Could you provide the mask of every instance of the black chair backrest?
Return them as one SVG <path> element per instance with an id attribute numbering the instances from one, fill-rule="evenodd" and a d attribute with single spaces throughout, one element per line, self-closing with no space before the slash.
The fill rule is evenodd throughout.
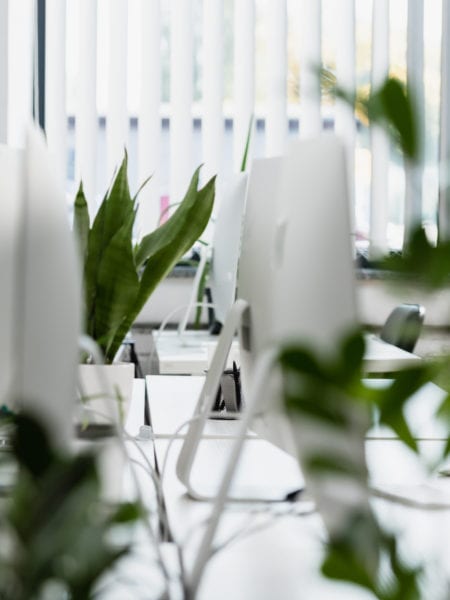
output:
<path id="1" fill-rule="evenodd" d="M 422 327 L 425 315 L 425 309 L 422 305 L 416 304 L 408 304 L 404 303 L 394 308 L 388 317 L 381 331 L 380 336 L 383 340 L 409 352 L 413 352 L 416 343 L 419 337 Z"/>

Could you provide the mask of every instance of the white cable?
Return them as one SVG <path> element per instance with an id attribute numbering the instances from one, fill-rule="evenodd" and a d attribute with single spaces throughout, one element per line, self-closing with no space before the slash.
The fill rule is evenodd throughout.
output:
<path id="1" fill-rule="evenodd" d="M 157 341 L 165 329 L 169 322 L 172 317 L 180 311 L 189 307 L 195 308 L 200 306 L 206 308 L 213 308 L 215 307 L 214 303 L 202 302 L 197 302 L 193 304 L 185 304 L 179 305 L 169 312 L 163 320 L 153 336 L 153 346 L 150 353 L 149 358 L 149 364 L 151 365 L 154 357 L 157 352 Z"/>
<path id="2" fill-rule="evenodd" d="M 423 502 L 414 500 L 414 499 L 393 493 L 384 491 L 378 488 L 372 487 L 371 486 L 370 491 L 376 498 L 395 503 L 420 510 L 441 511 L 450 510 L 450 503 L 430 502 Z"/>
<path id="3" fill-rule="evenodd" d="M 157 496 L 158 516 L 163 526 L 165 532 L 170 532 L 170 527 L 164 507 L 164 503 L 162 485 L 162 481 L 159 477 L 155 469 L 137 442 L 134 437 L 130 436 L 124 432 L 127 437 L 128 441 L 132 443 L 140 453 L 148 467 L 142 466 L 150 474 L 153 483 L 155 487 L 155 491 Z"/>
<path id="4" fill-rule="evenodd" d="M 117 439 L 121 450 L 125 459 L 128 463 L 130 467 L 130 471 L 134 484 L 138 502 L 143 506 L 145 506 L 139 482 L 135 468 L 130 459 L 126 448 L 125 441 L 126 433 L 120 425 L 113 422 L 109 415 L 102 414 L 101 412 L 91 409 L 91 412 L 96 414 L 110 421 L 110 424 L 117 427 Z M 169 584 L 171 580 L 169 573 L 167 571 L 161 552 L 158 537 L 154 532 L 150 523 L 149 519 L 143 519 L 144 526 L 150 538 L 151 543 L 155 549 L 156 557 L 156 561 L 162 573 L 166 589 L 165 593 L 168 598 L 169 596 Z"/>

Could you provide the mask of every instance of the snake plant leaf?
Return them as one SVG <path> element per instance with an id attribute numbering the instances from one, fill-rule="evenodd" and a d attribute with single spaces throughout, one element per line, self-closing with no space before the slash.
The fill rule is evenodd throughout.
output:
<path id="1" fill-rule="evenodd" d="M 159 249 L 165 245 L 167 241 L 167 234 L 171 235 L 174 227 L 174 221 L 171 220 L 176 214 L 175 223 L 182 217 L 179 212 L 184 213 L 187 211 L 196 198 L 199 179 L 200 167 L 198 167 L 194 173 L 189 184 L 188 189 L 182 202 L 174 204 L 173 206 L 178 205 L 177 211 L 173 214 L 171 218 L 148 235 L 144 236 L 139 245 L 136 254 L 136 267 L 141 267 L 152 254 L 157 253 Z"/>
<path id="2" fill-rule="evenodd" d="M 127 178 L 127 156 L 126 154 L 114 180 L 110 190 L 102 201 L 88 236 L 87 252 L 85 257 L 84 280 L 85 312 L 86 331 L 90 336 L 94 331 L 95 308 L 97 297 L 97 285 L 99 270 L 103 255 L 117 231 L 134 215 L 134 202 L 130 196 Z"/>
<path id="3" fill-rule="evenodd" d="M 254 119 L 254 115 L 251 115 L 250 119 L 249 124 L 243 156 L 240 169 L 241 172 L 245 172 L 247 168 L 248 155 L 249 153 L 251 139 L 252 133 L 253 123 Z"/>
<path id="4" fill-rule="evenodd" d="M 99 265 L 93 324 L 93 336 L 98 342 L 104 353 L 106 362 L 112 362 L 115 354 L 110 348 L 117 332 L 125 318 L 135 304 L 139 289 L 139 282 L 134 260 L 132 241 L 132 230 L 134 222 L 134 212 L 118 231 L 106 249 Z"/>
<path id="5" fill-rule="evenodd" d="M 107 209 L 107 198 L 105 197 L 99 208 L 88 236 L 87 251 L 85 256 L 84 275 L 83 279 L 84 287 L 84 309 L 85 327 L 88 334 L 92 331 L 92 322 L 94 317 L 96 292 L 96 285 L 99 266 L 105 245 L 103 238 L 104 222 Z"/>
<path id="6" fill-rule="evenodd" d="M 124 337 L 147 300 L 160 282 L 171 270 L 184 253 L 189 249 L 202 233 L 210 218 L 213 207 L 215 192 L 215 176 L 203 188 L 197 191 L 199 170 L 197 169 L 192 178 L 187 194 L 176 211 L 166 223 L 143 239 L 137 254 L 141 261 L 144 255 L 148 258 L 140 280 L 139 291 L 136 301 L 127 314 L 115 337 L 108 351 L 109 356 L 113 356 L 117 351 Z"/>
<path id="7" fill-rule="evenodd" d="M 133 202 L 137 202 L 136 201 L 139 195 L 142 190 L 148 183 L 151 180 L 152 176 L 151 174 L 150 176 L 145 179 L 141 184 L 135 194 L 133 198 Z"/>
<path id="8" fill-rule="evenodd" d="M 106 242 L 109 242 L 117 232 L 128 219 L 135 207 L 135 203 L 130 194 L 127 174 L 128 160 L 126 151 L 121 165 L 114 180 L 109 194 L 107 200 L 109 206 L 104 224 L 104 237 Z"/>
<path id="9" fill-rule="evenodd" d="M 158 282 L 171 270 L 182 255 L 189 250 L 204 230 L 211 216 L 215 193 L 215 178 L 213 176 L 203 188 L 198 191 L 192 192 L 190 187 L 183 201 L 176 211 L 166 223 L 154 232 L 156 242 L 148 256 L 147 262 L 142 276 L 139 297 L 143 303 L 154 288 L 155 280 Z"/>
<path id="10" fill-rule="evenodd" d="M 83 265 L 86 256 L 87 250 L 90 222 L 87 201 L 84 193 L 82 181 L 80 184 L 74 203 L 74 220 L 73 227 L 76 234 L 76 238 L 78 241 L 79 253 Z"/>

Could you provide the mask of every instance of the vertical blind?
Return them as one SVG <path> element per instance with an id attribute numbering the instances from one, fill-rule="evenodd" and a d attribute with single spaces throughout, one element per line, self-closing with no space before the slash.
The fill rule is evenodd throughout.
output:
<path id="1" fill-rule="evenodd" d="M 372 169 L 371 181 L 370 244 L 372 255 L 383 253 L 387 250 L 388 198 L 389 141 L 386 132 L 377 125 L 371 129 L 371 147 Z M 374 0 L 373 5 L 372 36 L 372 74 L 371 83 L 374 89 L 379 88 L 389 73 L 389 0 Z"/>
<path id="2" fill-rule="evenodd" d="M 159 220 L 162 166 L 167 164 L 170 175 L 168 194 L 172 203 L 181 198 L 196 164 L 192 161 L 196 145 L 200 144 L 204 179 L 219 171 L 227 159 L 239 170 L 252 116 L 264 132 L 264 146 L 260 154 L 270 156 L 280 154 L 287 148 L 289 117 L 297 118 L 300 137 L 319 135 L 327 116 L 317 70 L 323 61 L 323 16 L 325 0 L 133 0 L 46 0 L 46 65 L 45 118 L 48 143 L 55 160 L 55 170 L 66 176 L 69 116 L 75 124 L 74 165 L 75 182 L 81 179 L 95 211 L 94 199 L 102 190 L 98 180 L 99 140 L 102 118 L 105 125 L 106 167 L 109 181 L 129 143 L 130 119 L 137 121 L 136 170 L 139 182 L 152 173 L 153 181 L 142 193 L 139 220 L 141 234 L 153 228 Z M 23 128 L 32 110 L 32 52 L 35 3 L 31 0 L 0 0 L 0 140 L 19 146 L 23 139 Z M 373 254 L 388 249 L 390 143 L 385 132 L 375 126 L 370 133 L 371 166 L 369 240 Z M 358 78 L 355 0 L 340 0 L 339 19 L 334 23 L 335 53 L 332 66 L 342 87 L 354 90 Z M 449 82 L 449 3 L 442 1 L 441 109 L 439 142 L 441 177 L 439 216 L 442 225 L 448 219 L 448 177 L 445 170 L 450 155 Z M 424 105 L 424 0 L 409 0 L 407 7 L 406 74 L 421 109 Z M 390 0 L 372 0 L 371 85 L 377 88 L 390 71 Z M 357 121 L 351 108 L 337 100 L 332 113 L 332 124 L 347 148 L 352 206 L 356 204 L 355 153 L 358 146 Z M 406 165 L 403 219 L 406 230 L 422 218 L 423 170 Z M 129 48 L 139 41 L 139 96 L 137 105 L 131 110 L 127 97 Z M 70 52 L 76 55 L 76 107 L 69 112 L 66 56 Z M 78 17 L 78 48 L 66 48 L 67 32 L 72 25 L 66 8 L 75 3 Z M 108 62 L 105 73 L 100 72 L 98 61 L 99 25 L 105 28 Z M 168 99 L 163 99 L 163 49 L 168 46 L 169 69 Z M 107 80 L 106 107 L 99 111 L 98 82 L 100 75 Z M 293 6 L 299 23 L 288 53 L 288 36 Z M 298 94 L 294 102 L 287 92 L 293 69 L 298 77 Z M 127 28 L 131 3 L 138 12 L 139 31 Z M 256 79 L 258 60 L 265 77 L 265 91 L 261 97 Z M 224 102 L 226 70 L 231 69 L 231 102 Z M 168 152 L 162 141 L 162 119 L 170 129 Z M 265 56 L 258 55 L 258 37 L 263 29 L 265 33 Z M 225 121 L 232 123 L 232 144 L 225 143 Z M 231 31 L 226 31 L 225 14 L 232 12 Z M 200 142 L 194 140 L 194 117 L 198 122 Z M 199 70 L 199 90 L 194 89 L 194 71 Z M 195 34 L 200 36 L 199 47 L 194 40 Z M 255 146 L 255 125 L 251 139 Z"/>

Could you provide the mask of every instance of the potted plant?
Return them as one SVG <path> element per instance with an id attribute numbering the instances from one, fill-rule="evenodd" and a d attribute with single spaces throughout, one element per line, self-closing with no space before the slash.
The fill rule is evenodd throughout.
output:
<path id="1" fill-rule="evenodd" d="M 213 207 L 215 192 L 215 177 L 211 178 L 202 189 L 198 189 L 200 167 L 195 171 L 184 198 L 168 220 L 138 242 L 133 242 L 133 230 L 137 208 L 137 196 L 131 197 L 127 175 L 127 153 L 91 225 L 85 196 L 81 183 L 74 204 L 74 230 L 78 239 L 83 273 L 84 295 L 84 331 L 100 347 L 106 365 L 112 364 L 128 331 L 149 297 L 182 256 L 200 236 L 209 221 Z M 89 368 L 81 366 L 82 387 L 89 390 Z M 127 392 L 118 394 L 126 401 Z M 117 390 L 115 383 L 109 387 Z"/>
<path id="2" fill-rule="evenodd" d="M 98 589 L 109 581 L 104 578 L 119 561 L 130 552 L 134 527 L 140 519 L 148 518 L 140 502 L 127 502 L 111 503 L 103 496 L 102 479 L 97 455 L 90 451 L 73 455 L 55 447 L 46 427 L 32 416 L 22 413 L 14 417 L 12 441 L 10 451 L 1 459 L 10 461 L 15 468 L 10 489 L 0 505 L 0 597 L 5 600 L 24 600 L 32 598 L 74 599 L 97 597 Z"/>

